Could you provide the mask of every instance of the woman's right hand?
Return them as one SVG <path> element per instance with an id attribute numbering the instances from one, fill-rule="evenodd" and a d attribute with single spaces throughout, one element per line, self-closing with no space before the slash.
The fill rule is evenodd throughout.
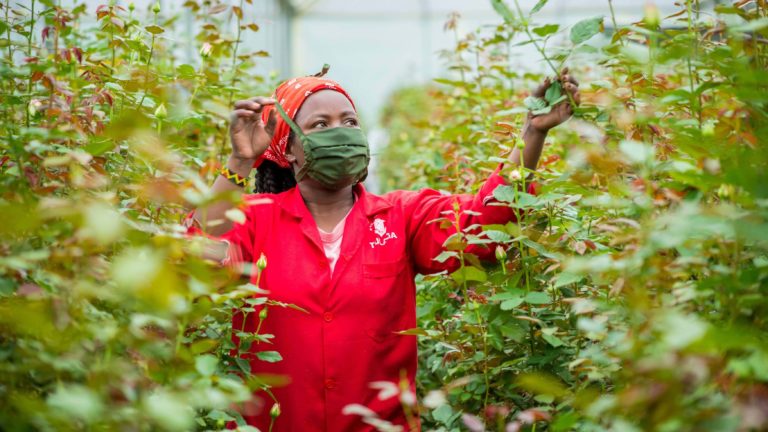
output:
<path id="1" fill-rule="evenodd" d="M 231 157 L 244 162 L 254 162 L 266 151 L 270 144 L 274 130 L 276 112 L 272 109 L 266 126 L 262 120 L 261 113 L 265 105 L 273 105 L 276 100 L 266 97 L 256 97 L 245 100 L 237 101 L 230 118 L 230 135 L 233 152 Z"/>

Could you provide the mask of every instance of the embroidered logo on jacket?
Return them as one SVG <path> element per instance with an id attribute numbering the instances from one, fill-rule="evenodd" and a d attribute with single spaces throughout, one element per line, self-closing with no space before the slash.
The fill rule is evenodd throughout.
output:
<path id="1" fill-rule="evenodd" d="M 389 240 L 397 238 L 397 234 L 388 232 L 384 220 L 379 218 L 375 218 L 372 224 L 371 223 L 369 229 L 377 235 L 376 241 L 369 242 L 372 249 L 376 246 L 382 246 L 386 244 Z"/>

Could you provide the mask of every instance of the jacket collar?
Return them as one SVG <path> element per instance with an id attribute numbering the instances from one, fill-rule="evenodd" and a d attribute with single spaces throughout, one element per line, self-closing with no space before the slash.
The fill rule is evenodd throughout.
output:
<path id="1" fill-rule="evenodd" d="M 359 203 L 362 207 L 364 214 L 369 217 L 388 209 L 393 206 L 390 202 L 382 197 L 368 192 L 362 184 L 360 182 L 352 188 L 357 195 Z M 289 214 L 297 218 L 302 218 L 309 215 L 309 211 L 305 203 L 298 187 L 293 188 L 278 195 L 278 203 Z"/>

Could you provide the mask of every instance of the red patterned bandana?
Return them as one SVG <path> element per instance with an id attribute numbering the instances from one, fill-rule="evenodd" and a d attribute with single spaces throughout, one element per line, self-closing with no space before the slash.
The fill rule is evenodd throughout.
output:
<path id="1" fill-rule="evenodd" d="M 354 107 L 354 102 L 344 89 L 336 82 L 323 77 L 308 76 L 304 77 L 294 78 L 284 82 L 278 86 L 272 98 L 277 100 L 283 107 L 286 113 L 291 119 L 295 119 L 296 114 L 306 99 L 312 94 L 321 90 L 334 90 L 341 93 L 347 97 Z M 254 167 L 258 167 L 266 158 L 286 169 L 291 165 L 285 157 L 290 128 L 281 116 L 277 115 L 274 133 L 269 147 L 263 155 L 255 162 Z M 270 112 L 275 109 L 273 105 L 267 105 L 262 112 L 262 121 L 266 124 L 269 118 Z"/>

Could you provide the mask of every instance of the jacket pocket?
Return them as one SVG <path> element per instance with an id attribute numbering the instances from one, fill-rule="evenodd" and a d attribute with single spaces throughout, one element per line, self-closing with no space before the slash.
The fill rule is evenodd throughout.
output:
<path id="1" fill-rule="evenodd" d="M 402 257 L 394 262 L 385 262 L 363 263 L 363 276 L 366 278 L 379 279 L 397 276 L 403 273 L 406 269 L 407 261 L 406 257 Z"/>

